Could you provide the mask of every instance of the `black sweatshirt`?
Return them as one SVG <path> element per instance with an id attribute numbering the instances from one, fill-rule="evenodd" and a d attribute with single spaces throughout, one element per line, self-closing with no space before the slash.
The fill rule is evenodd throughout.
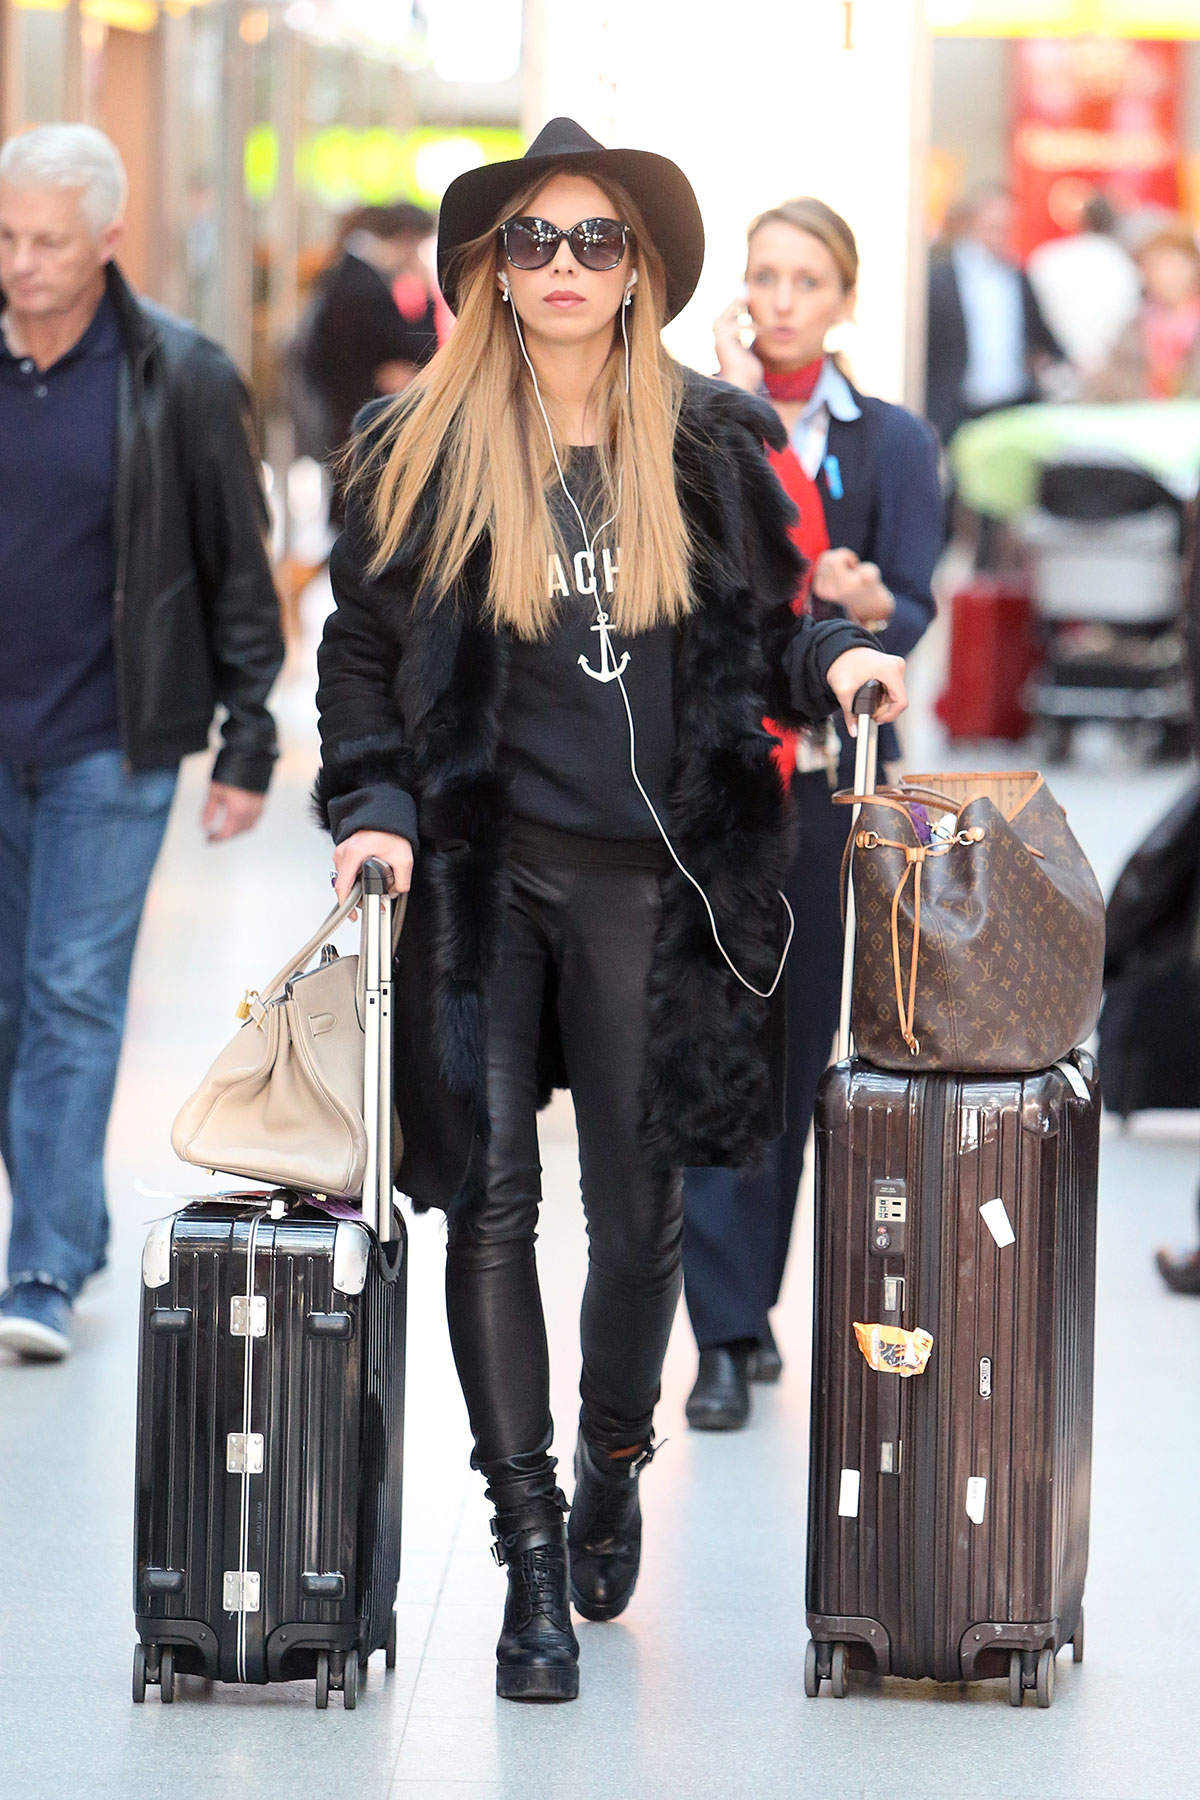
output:
<path id="1" fill-rule="evenodd" d="M 611 839 L 657 839 L 659 833 L 631 772 L 629 719 L 614 668 L 620 668 L 634 722 L 637 773 L 664 824 L 675 744 L 672 685 L 673 629 L 666 624 L 628 638 L 610 632 L 607 656 L 598 622 L 597 603 L 608 614 L 621 562 L 613 526 L 601 532 L 596 546 L 594 580 L 578 518 L 556 482 L 548 498 L 561 547 L 550 559 L 548 583 L 558 611 L 547 637 L 534 642 L 509 634 L 509 679 L 501 726 L 498 766 L 509 781 L 514 817 L 591 837 Z M 595 448 L 574 448 L 564 465 L 567 482 L 591 533 L 601 521 L 595 499 L 599 458 Z"/>

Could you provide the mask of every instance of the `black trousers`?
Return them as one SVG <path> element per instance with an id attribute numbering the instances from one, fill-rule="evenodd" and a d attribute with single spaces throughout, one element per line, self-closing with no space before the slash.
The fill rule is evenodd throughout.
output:
<path id="1" fill-rule="evenodd" d="M 851 809 L 834 806 L 824 771 L 793 775 L 792 790 L 797 812 L 798 842 L 784 887 L 797 921 L 786 972 L 787 1020 L 786 1128 L 757 1166 L 746 1170 L 694 1169 L 685 1172 L 684 1282 L 686 1303 L 699 1348 L 763 1338 L 782 1283 L 817 1086 L 829 1059 L 839 1009 L 842 945 L 838 878 Z"/>
<path id="2" fill-rule="evenodd" d="M 645 1046 L 645 987 L 660 912 L 660 862 L 653 846 L 621 846 L 520 827 L 510 862 L 511 891 L 488 995 L 490 1158 L 485 1204 L 451 1226 L 445 1275 L 451 1342 L 474 1436 L 473 1465 L 482 1471 L 498 1511 L 514 1509 L 555 1490 L 548 1352 L 534 1250 L 541 1185 L 536 1119 L 537 1051 L 544 998 L 553 991 L 576 1118 L 589 1255 L 582 1309 L 582 1430 L 594 1447 L 608 1453 L 648 1442 L 680 1283 L 682 1201 L 680 1178 L 652 1174 L 640 1146 L 640 1089 Z"/>

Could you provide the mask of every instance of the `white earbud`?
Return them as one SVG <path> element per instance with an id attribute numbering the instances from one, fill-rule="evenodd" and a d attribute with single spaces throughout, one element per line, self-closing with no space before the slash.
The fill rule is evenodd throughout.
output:
<path id="1" fill-rule="evenodd" d="M 635 268 L 631 274 L 625 290 L 623 303 L 626 307 L 629 305 L 633 296 L 633 291 L 638 281 L 638 273 Z"/>
<path id="2" fill-rule="evenodd" d="M 509 303 L 510 299 L 510 282 L 507 274 L 501 273 L 500 277 L 501 293 L 502 303 Z"/>

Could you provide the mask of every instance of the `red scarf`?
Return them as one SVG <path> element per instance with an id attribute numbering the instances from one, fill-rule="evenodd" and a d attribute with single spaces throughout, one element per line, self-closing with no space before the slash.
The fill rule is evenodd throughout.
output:
<path id="1" fill-rule="evenodd" d="M 768 396 L 775 402 L 806 402 L 811 398 L 824 365 L 824 357 L 822 356 L 799 369 L 785 371 L 771 370 L 764 366 L 764 383 Z"/>
<path id="2" fill-rule="evenodd" d="M 781 484 L 800 514 L 789 530 L 792 542 L 809 563 L 793 601 L 793 608 L 799 613 L 807 609 L 813 569 L 819 556 L 830 547 L 830 540 L 819 489 L 805 472 L 790 441 L 782 451 L 768 450 L 770 461 Z M 795 748 L 798 735 L 768 719 L 763 722 L 767 730 L 782 740 L 773 755 L 786 787 L 796 767 Z"/>

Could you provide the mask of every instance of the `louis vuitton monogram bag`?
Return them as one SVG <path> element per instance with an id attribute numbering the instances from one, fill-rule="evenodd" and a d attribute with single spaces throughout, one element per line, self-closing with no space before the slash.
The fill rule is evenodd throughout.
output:
<path id="1" fill-rule="evenodd" d="M 1034 772 L 968 773 L 916 774 L 863 800 L 851 845 L 856 913 L 852 1023 L 857 1055 L 885 1069 L 1011 1074 L 1048 1067 L 1086 1039 L 1095 1026 L 1100 1006 L 1104 947 L 1104 902 L 1095 876 L 1042 777 Z"/>

